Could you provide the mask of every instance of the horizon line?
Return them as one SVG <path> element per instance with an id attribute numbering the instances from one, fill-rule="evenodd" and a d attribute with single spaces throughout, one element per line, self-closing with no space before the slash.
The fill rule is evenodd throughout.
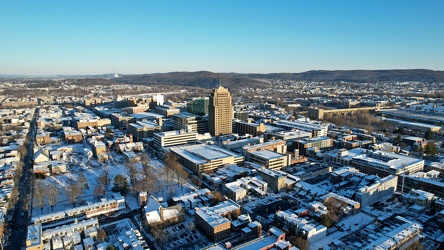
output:
<path id="1" fill-rule="evenodd" d="M 396 68 L 398 69 L 392 68 L 394 69 L 316 69 L 297 72 L 269 72 L 265 73 L 253 72 L 218 72 L 206 70 L 188 71 L 171 71 L 163 72 L 141 73 L 117 73 L 119 75 L 144 75 L 157 74 L 180 73 L 189 73 L 206 72 L 218 74 L 258 74 L 262 75 L 271 74 L 298 74 L 315 71 L 387 71 L 406 70 L 408 71 L 419 70 L 436 71 L 434 72 L 444 71 L 444 70 L 433 69 L 421 68 Z M 107 73 L 85 74 L 80 73 L 76 74 L 14 74 L 2 73 L 0 76 L 5 77 L 48 77 L 71 76 L 90 76 L 111 75 L 115 75 L 116 73 Z"/>

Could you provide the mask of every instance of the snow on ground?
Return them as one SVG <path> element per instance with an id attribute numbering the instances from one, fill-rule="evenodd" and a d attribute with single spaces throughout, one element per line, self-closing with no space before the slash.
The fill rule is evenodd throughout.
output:
<path id="1" fill-rule="evenodd" d="M 36 182 L 42 182 L 46 184 L 59 187 L 60 193 L 58 200 L 54 208 L 54 212 L 58 211 L 62 211 L 69 208 L 73 208 L 72 204 L 65 193 L 65 188 L 69 188 L 67 185 L 71 180 L 76 182 L 80 173 L 83 173 L 88 182 L 89 188 L 83 190 L 82 194 L 77 200 L 80 202 L 97 202 L 97 199 L 94 195 L 94 188 L 98 183 L 97 179 L 104 171 L 108 172 L 111 183 L 107 186 L 105 198 L 112 198 L 113 192 L 110 191 L 113 186 L 113 180 L 115 176 L 119 174 L 125 176 L 129 182 L 128 171 L 125 165 L 125 161 L 123 156 L 111 151 L 110 163 L 100 163 L 95 160 L 89 160 L 81 154 L 72 157 L 71 162 L 67 163 L 67 174 L 51 176 L 43 180 L 36 180 Z M 182 185 L 178 185 L 175 177 L 170 181 L 170 185 L 166 187 L 165 179 L 162 173 L 164 167 L 163 162 L 152 158 L 150 164 L 154 167 L 158 181 L 156 185 L 159 188 L 151 194 L 157 198 L 162 197 L 165 201 L 169 198 L 196 190 L 196 188 L 187 182 Z M 47 214 L 52 212 L 47 200 L 45 198 L 43 210 L 40 209 L 36 200 L 33 201 L 33 207 L 32 216 L 38 216 L 43 214 Z M 138 196 L 129 193 L 125 198 L 130 209 L 135 209 L 139 207 Z M 80 144 L 71 146 L 77 147 L 75 151 L 83 150 L 84 145 Z M 142 167 L 140 163 L 135 166 L 141 171 Z M 80 162 L 85 162 L 85 166 L 80 166 Z"/>
<path id="2" fill-rule="evenodd" d="M 362 212 L 359 212 L 359 213 L 351 216 L 337 223 L 339 225 L 343 224 L 345 225 L 349 225 L 350 229 L 349 231 L 337 231 L 314 243 L 310 244 L 310 249 L 316 250 L 321 248 L 329 244 L 335 240 L 347 235 L 367 225 L 373 221 L 375 221 L 373 217 Z M 348 230 L 348 227 L 345 228 Z"/>
<path id="3" fill-rule="evenodd" d="M 107 236 L 106 241 L 111 244 L 115 242 L 119 241 L 118 237 L 123 235 L 127 235 L 125 233 L 132 228 L 137 230 L 137 227 L 128 219 L 124 219 L 116 222 L 101 225 L 100 228 L 105 230 Z"/>

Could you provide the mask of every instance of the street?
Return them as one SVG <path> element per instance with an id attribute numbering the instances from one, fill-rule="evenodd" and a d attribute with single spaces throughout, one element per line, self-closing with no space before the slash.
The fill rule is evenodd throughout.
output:
<path id="1" fill-rule="evenodd" d="M 23 160 L 23 168 L 19 184 L 18 182 L 19 190 L 19 198 L 13 210 L 13 218 L 10 224 L 10 236 L 9 240 L 5 246 L 5 249 L 19 249 L 25 245 L 27 230 L 27 226 L 30 220 L 30 211 L 32 211 L 32 186 L 33 177 L 32 173 L 33 149 L 37 128 L 37 117 L 39 112 L 39 108 L 36 108 L 27 137 L 26 147 L 27 153 Z"/>

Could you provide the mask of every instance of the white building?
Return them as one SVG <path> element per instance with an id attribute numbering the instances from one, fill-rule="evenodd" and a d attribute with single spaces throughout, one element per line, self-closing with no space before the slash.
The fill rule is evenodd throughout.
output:
<path id="1" fill-rule="evenodd" d="M 283 167 L 288 165 L 288 160 L 286 155 L 279 154 L 268 150 L 261 150 L 257 151 L 251 152 L 248 153 L 250 161 L 257 163 L 263 166 L 268 169 L 279 169 Z"/>
<path id="2" fill-rule="evenodd" d="M 200 145 L 194 145 L 175 147 L 171 147 L 170 151 L 175 154 L 179 157 L 179 162 L 190 170 L 196 174 L 208 171 L 213 171 L 220 167 L 224 166 L 228 164 L 232 164 L 243 165 L 244 157 L 240 155 L 236 154 L 232 152 L 216 146 L 210 145 L 198 144 Z"/>
<path id="3" fill-rule="evenodd" d="M 360 188 L 358 192 L 356 193 L 355 200 L 362 204 L 360 206 L 365 206 L 371 204 L 384 198 L 393 195 L 397 188 L 398 177 L 394 175 L 390 175 L 370 185 Z"/>
<path id="4" fill-rule="evenodd" d="M 348 150 L 349 154 L 353 153 L 353 158 L 351 161 L 351 165 L 356 168 L 361 172 L 385 177 L 389 175 L 398 175 L 406 173 L 411 174 L 418 172 L 423 170 L 424 166 L 424 160 L 419 159 L 398 154 L 387 152 L 367 150 L 359 148 L 358 149 Z"/>
<path id="5" fill-rule="evenodd" d="M 288 129 L 295 129 L 312 133 L 312 137 L 316 137 L 327 136 L 328 130 L 328 126 L 326 125 L 318 124 L 310 122 L 297 121 L 293 121 L 281 120 L 275 123 L 276 126 L 281 127 Z"/>
<path id="6" fill-rule="evenodd" d="M 178 131 L 173 131 L 154 133 L 154 144 L 158 147 L 168 147 L 182 145 L 192 143 L 197 141 L 197 137 L 198 133 L 196 132 L 190 132 L 183 130 L 176 130 Z"/>

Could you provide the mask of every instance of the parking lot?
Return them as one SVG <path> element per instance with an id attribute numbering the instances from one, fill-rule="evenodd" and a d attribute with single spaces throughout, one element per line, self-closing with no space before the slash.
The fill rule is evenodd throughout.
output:
<path id="1" fill-rule="evenodd" d="M 203 245 L 207 241 L 206 237 L 199 232 L 194 226 L 194 223 L 190 221 L 191 222 L 185 222 L 166 228 L 166 231 L 168 235 L 168 242 L 167 249 L 187 248 L 188 249 L 193 246 L 198 245 Z"/>

